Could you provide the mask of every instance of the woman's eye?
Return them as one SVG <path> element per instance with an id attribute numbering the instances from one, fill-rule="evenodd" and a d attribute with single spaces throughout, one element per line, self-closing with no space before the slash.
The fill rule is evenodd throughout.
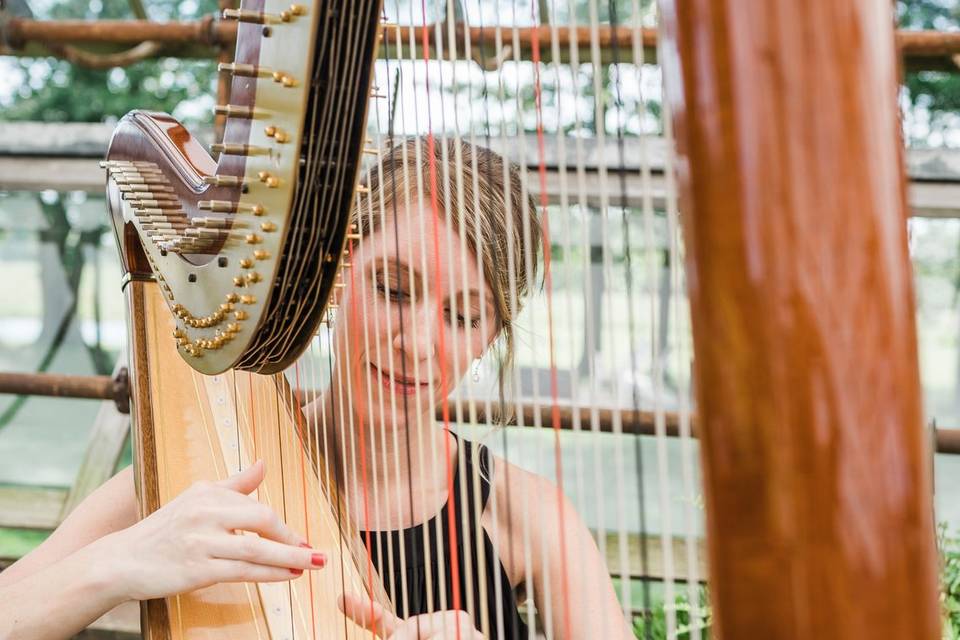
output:
<path id="1" fill-rule="evenodd" d="M 469 324 L 474 329 L 479 329 L 480 325 L 480 318 L 467 318 L 461 314 L 456 314 L 456 320 L 457 326 L 464 329 Z M 449 322 L 451 319 L 451 313 L 450 309 L 446 309 L 446 315 Z"/>
<path id="2" fill-rule="evenodd" d="M 397 289 L 393 289 L 382 283 L 378 282 L 376 286 L 378 292 L 393 301 L 402 301 L 405 297 L 405 293 Z"/>

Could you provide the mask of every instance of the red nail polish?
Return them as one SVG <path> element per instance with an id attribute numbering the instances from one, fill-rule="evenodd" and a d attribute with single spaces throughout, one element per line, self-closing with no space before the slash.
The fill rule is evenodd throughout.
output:
<path id="1" fill-rule="evenodd" d="M 294 575 L 298 576 L 302 575 L 303 571 L 302 569 L 289 568 L 290 572 Z"/>
<path id="2" fill-rule="evenodd" d="M 316 553 L 311 555 L 311 564 L 316 567 L 323 567 L 326 562 L 326 558 L 324 554 Z"/>

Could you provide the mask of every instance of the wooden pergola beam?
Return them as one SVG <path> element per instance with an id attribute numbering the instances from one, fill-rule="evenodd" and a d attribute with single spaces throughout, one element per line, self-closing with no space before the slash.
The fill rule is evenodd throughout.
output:
<path id="1" fill-rule="evenodd" d="M 224 48 L 231 50 L 236 40 L 237 23 L 208 16 L 200 20 L 160 22 L 142 20 L 56 21 L 10 18 L 0 24 L 0 55 L 33 56 L 52 54 L 48 46 L 79 45 L 94 52 L 115 53 L 130 45 L 150 41 L 164 45 L 157 55 L 177 55 L 187 58 L 217 57 Z M 469 27 L 457 22 L 452 28 L 458 56 L 462 56 L 469 39 L 472 59 L 490 70 L 502 62 L 495 52 L 497 39 L 505 46 L 519 45 L 519 51 L 509 53 L 529 61 L 534 39 L 540 40 L 541 58 L 547 63 L 553 60 L 552 42 L 555 36 L 561 62 L 571 62 L 571 50 L 576 50 L 580 62 L 590 62 L 594 37 L 604 63 L 609 63 L 616 59 L 628 62 L 633 60 L 634 30 L 628 26 L 601 26 L 594 34 L 589 27 L 544 26 L 516 28 L 499 26 Z M 896 35 L 906 68 L 912 70 L 960 70 L 956 62 L 960 54 L 960 32 L 900 30 Z M 638 35 L 644 51 L 642 60 L 649 63 L 656 63 L 657 34 L 655 29 L 643 28 Z M 412 40 L 415 47 L 420 47 L 422 27 L 401 26 L 401 35 L 405 51 Z M 448 28 L 445 24 L 427 25 L 432 40 L 439 33 L 447 58 L 449 54 Z M 386 47 L 381 47 L 381 55 L 385 55 Z"/>

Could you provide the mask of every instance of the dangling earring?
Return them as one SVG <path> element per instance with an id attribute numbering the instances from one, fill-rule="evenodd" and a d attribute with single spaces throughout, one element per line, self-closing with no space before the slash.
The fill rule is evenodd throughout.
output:
<path id="1" fill-rule="evenodd" d="M 474 361 L 472 369 L 472 378 L 473 382 L 480 382 L 480 360 L 478 359 Z"/>

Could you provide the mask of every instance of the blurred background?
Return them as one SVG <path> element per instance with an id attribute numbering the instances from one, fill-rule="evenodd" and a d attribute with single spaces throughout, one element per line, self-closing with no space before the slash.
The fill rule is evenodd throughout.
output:
<path id="1" fill-rule="evenodd" d="M 207 143 L 219 137 L 212 112 L 220 90 L 217 61 L 232 59 L 233 44 L 211 17 L 233 3 L 213 0 L 0 0 L 0 274 L 0 372 L 114 375 L 127 338 L 117 253 L 103 198 L 103 175 L 98 166 L 116 121 L 131 109 L 171 112 Z M 562 395 L 576 404 L 589 396 L 617 409 L 660 410 L 679 416 L 692 408 L 689 369 L 692 354 L 681 266 L 682 252 L 668 198 L 657 196 L 648 211 L 638 202 L 605 207 L 592 197 L 564 201 L 553 167 L 550 211 L 560 222 L 552 229 L 555 304 L 563 311 L 556 338 Z M 931 428 L 960 428 L 960 49 L 906 57 L 901 102 L 912 215 L 908 224 L 916 287 L 918 335 L 927 421 Z M 130 459 L 127 418 L 109 401 L 0 395 L 0 566 L 15 560 L 43 539 L 77 501 Z M 696 474 L 696 450 L 671 441 L 663 452 L 649 437 L 569 434 L 564 436 L 565 486 L 598 536 L 625 526 L 640 537 L 628 543 L 634 555 L 642 539 L 654 547 L 652 555 L 667 553 L 675 532 L 693 551 L 676 548 L 681 581 L 702 582 L 702 498 Z M 623 60 L 554 64 L 543 72 L 545 135 L 580 141 L 592 152 L 590 171 L 636 172 L 637 167 L 615 152 L 620 137 L 632 154 L 642 143 L 650 152 L 654 188 L 662 190 L 669 152 L 664 137 L 660 71 L 653 54 L 638 61 L 625 52 Z M 373 104 L 369 135 L 381 142 L 392 116 L 399 135 L 425 132 L 415 115 L 427 102 L 448 120 L 432 130 L 470 132 L 510 156 L 524 139 L 528 155 L 514 159 L 532 166 L 536 127 L 532 65 L 524 60 L 442 63 L 456 81 L 427 88 L 402 62 L 378 61 L 377 85 L 398 87 L 400 99 Z M 513 2 L 506 0 L 460 0 L 433 6 L 424 17 L 419 2 L 386 2 L 389 21 L 417 25 L 451 19 L 472 24 L 527 26 L 536 22 L 656 25 L 656 10 L 651 0 Z M 200 25 L 178 41 L 118 42 L 106 32 L 72 40 L 43 38 L 28 30 L 33 21 L 138 20 Z M 936 454 L 936 505 L 943 538 L 948 599 L 960 594 L 960 557 L 953 539 L 960 534 L 960 455 Z M 519 321 L 519 396 L 536 402 L 546 396 L 543 373 L 549 365 L 542 320 L 546 302 L 541 296 Z M 954 0 L 897 0 L 896 17 L 901 29 L 960 33 L 960 3 Z M 632 607 L 647 613 L 644 624 L 662 626 L 663 575 L 654 560 L 640 571 L 628 566 L 619 571 Z M 490 443 L 552 478 L 552 458 L 539 460 L 545 435 L 534 430 L 508 429 Z M 617 452 L 621 491 L 598 486 L 593 471 Z M 486 362 L 484 383 L 457 392 L 482 398 L 493 367 Z M 130 623 L 108 623 L 104 632 L 135 637 Z M 709 633 L 709 610 L 683 622 Z M 959 604 L 945 633 L 960 629 Z M 670 637 L 700 636 L 700 631 L 683 627 Z M 601 233 L 611 233 L 602 256 L 596 253 Z M 677 611 L 687 611 L 689 596 L 678 596 Z M 661 367 L 649 367 L 651 352 L 659 353 Z M 616 348 L 625 342 L 642 345 L 635 351 Z M 636 304 L 636 318 L 619 312 Z M 630 281 L 641 295 L 628 299 Z M 577 390 L 589 378 L 597 387 Z M 614 178 L 604 189 L 621 188 Z M 639 351 L 643 365 L 630 360 Z"/>

